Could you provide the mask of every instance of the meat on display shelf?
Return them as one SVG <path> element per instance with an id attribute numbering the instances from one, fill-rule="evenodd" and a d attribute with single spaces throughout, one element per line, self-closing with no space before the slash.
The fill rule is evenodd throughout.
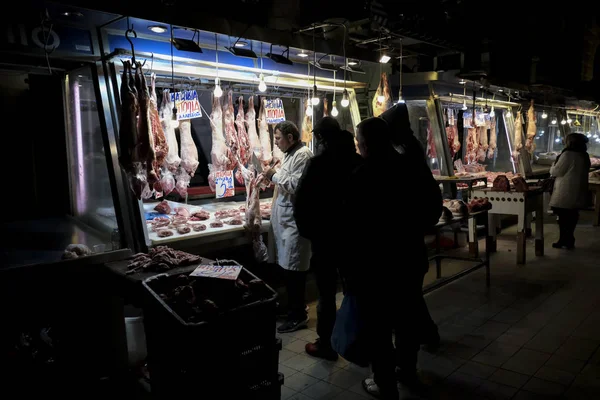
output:
<path id="1" fill-rule="evenodd" d="M 216 221 L 215 212 L 235 209 L 239 209 L 241 206 L 245 206 L 245 202 L 212 203 L 200 205 L 194 205 L 168 201 L 172 210 L 176 207 L 184 207 L 192 212 L 196 212 L 203 210 L 210 213 L 210 217 L 208 220 L 195 222 L 197 224 L 203 223 L 206 227 L 206 230 L 197 232 L 193 230 L 185 234 L 180 234 L 174 229 L 173 235 L 165 238 L 158 237 L 156 232 L 152 231 L 150 226 L 147 222 L 148 236 L 152 246 L 162 245 L 183 240 L 205 237 L 212 237 L 222 234 L 238 232 L 243 235 L 245 231 L 244 225 L 228 225 L 223 222 L 223 227 L 217 228 L 210 227 L 210 223 Z M 145 212 L 154 212 L 154 209 L 159 202 L 150 202 L 143 205 Z M 263 219 L 262 224 L 262 232 L 268 231 L 271 221 Z M 260 204 L 271 204 L 272 198 L 260 199 Z M 223 221 L 230 219 L 224 217 Z"/>

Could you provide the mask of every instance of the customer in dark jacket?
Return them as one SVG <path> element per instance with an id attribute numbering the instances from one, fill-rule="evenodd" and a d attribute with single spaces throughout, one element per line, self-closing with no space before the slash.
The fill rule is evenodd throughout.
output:
<path id="1" fill-rule="evenodd" d="M 382 118 L 368 118 L 358 125 L 358 146 L 365 161 L 353 175 L 347 195 L 347 213 L 358 218 L 349 218 L 345 231 L 351 254 L 343 273 L 347 281 L 347 292 L 355 296 L 358 308 L 358 316 L 364 327 L 372 363 L 373 379 L 363 380 L 363 387 L 368 393 L 386 399 L 399 399 L 395 369 L 399 366 L 403 377 L 411 377 L 411 382 L 417 382 L 416 367 L 419 344 L 419 332 L 414 328 L 418 323 L 419 316 L 415 306 L 421 299 L 422 270 L 415 268 L 409 260 L 417 255 L 422 257 L 423 239 L 426 224 L 422 221 L 429 221 L 437 210 L 428 209 L 426 202 L 417 201 L 403 189 L 422 193 L 425 189 L 421 175 L 409 172 L 416 170 L 409 157 L 396 151 L 391 142 L 388 124 Z M 398 195 L 389 203 L 389 188 L 394 188 Z M 396 350 L 392 343 L 392 334 L 395 330 L 396 336 Z M 394 206 L 385 207 L 386 202 Z"/>
<path id="2" fill-rule="evenodd" d="M 315 126 L 314 132 L 320 152 L 311 159 L 300 180 L 296 195 L 294 215 L 300 234 L 311 241 L 311 268 L 314 272 L 319 295 L 319 302 L 317 308 L 317 332 L 319 337 L 315 342 L 306 344 L 306 352 L 310 355 L 335 361 L 339 355 L 331 349 L 331 337 L 336 315 L 336 297 L 338 277 L 337 266 L 341 262 L 340 255 L 343 250 L 335 247 L 340 226 L 336 219 L 343 216 L 339 213 L 339 190 L 343 191 L 353 170 L 362 162 L 362 158 L 355 151 L 354 137 L 350 132 L 341 130 L 339 123 L 333 117 L 323 117 Z"/>
<path id="3" fill-rule="evenodd" d="M 429 219 L 423 221 L 426 227 L 432 227 L 437 223 L 442 212 L 443 201 L 439 185 L 435 180 L 426 162 L 425 151 L 411 129 L 408 111 L 406 104 L 397 104 L 382 114 L 380 118 L 384 119 L 390 127 L 391 139 L 397 151 L 407 156 L 411 165 L 410 173 L 417 174 L 425 190 L 419 194 L 419 201 L 424 203 L 424 208 L 430 210 Z M 440 338 L 437 326 L 431 317 L 422 295 L 419 304 L 421 319 L 421 343 L 425 344 L 434 349 L 440 345 Z M 418 258 L 416 268 L 422 271 L 421 287 L 429 266 L 427 250 L 423 240 L 420 245 L 420 251 L 422 255 Z"/>

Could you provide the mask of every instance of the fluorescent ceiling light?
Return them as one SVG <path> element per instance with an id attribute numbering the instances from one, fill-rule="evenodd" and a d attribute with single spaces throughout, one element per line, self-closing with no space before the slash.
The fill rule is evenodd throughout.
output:
<path id="1" fill-rule="evenodd" d="M 237 41 L 234 45 L 234 46 L 239 48 L 240 47 L 245 47 L 249 44 L 247 42 L 243 41 Z"/>
<path id="2" fill-rule="evenodd" d="M 382 55 L 379 61 L 381 63 L 386 63 L 390 61 L 391 57 L 387 55 Z"/>
<path id="3" fill-rule="evenodd" d="M 299 53 L 296 55 L 299 57 L 305 58 L 309 56 L 307 53 L 303 52 Z"/>
<path id="4" fill-rule="evenodd" d="M 148 29 L 155 33 L 163 33 L 167 31 L 168 30 L 166 26 L 160 25 L 151 25 L 153 26 L 148 26 Z"/>
<path id="5" fill-rule="evenodd" d="M 358 64 L 358 62 L 354 60 L 349 60 L 347 63 L 348 65 L 353 66 Z"/>

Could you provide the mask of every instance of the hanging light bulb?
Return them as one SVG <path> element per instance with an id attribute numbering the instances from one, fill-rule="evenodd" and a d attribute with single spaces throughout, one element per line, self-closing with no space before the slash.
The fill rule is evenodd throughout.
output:
<path id="1" fill-rule="evenodd" d="M 336 108 L 337 102 L 334 100 L 332 103 L 332 107 L 331 114 L 333 117 L 337 117 L 339 113 L 337 107 Z"/>
<path id="2" fill-rule="evenodd" d="M 215 98 L 219 98 L 222 96 L 223 92 L 220 86 L 220 80 L 217 76 L 215 79 L 215 87 L 213 93 L 213 94 Z"/>
<path id="3" fill-rule="evenodd" d="M 311 105 L 309 101 L 309 104 L 307 104 L 306 115 L 308 116 L 312 116 L 313 114 L 313 110 Z"/>
<path id="4" fill-rule="evenodd" d="M 348 93 L 346 89 L 344 89 L 341 104 L 344 108 L 348 107 L 350 102 L 349 103 L 349 98 Z"/>
<path id="5" fill-rule="evenodd" d="M 313 88 L 313 96 L 311 100 L 311 104 L 314 106 L 318 105 L 320 101 L 319 97 L 317 97 L 317 88 L 316 83 Z"/>
<path id="6" fill-rule="evenodd" d="M 572 123 L 572 119 L 569 117 L 567 117 L 566 123 L 571 124 Z"/>
<path id="7" fill-rule="evenodd" d="M 510 109 L 508 109 L 506 115 L 506 117 L 511 117 L 512 114 Z"/>
<path id="8" fill-rule="evenodd" d="M 260 83 L 259 81 L 258 89 L 260 92 L 264 92 L 267 90 L 267 86 L 264 80 L 264 75 L 261 73 L 259 77 Z"/>
<path id="9" fill-rule="evenodd" d="M 462 109 L 463 111 L 467 110 L 466 100 L 464 100 L 463 103 Z"/>
<path id="10" fill-rule="evenodd" d="M 553 117 L 551 121 L 552 126 L 553 125 L 556 125 L 557 124 L 557 120 L 556 117 Z"/>
<path id="11" fill-rule="evenodd" d="M 549 116 L 548 115 L 545 110 L 544 110 L 541 116 L 543 118 L 541 119 L 545 119 Z"/>
<path id="12" fill-rule="evenodd" d="M 561 125 L 565 125 L 567 122 L 564 118 L 561 120 Z"/>
<path id="13" fill-rule="evenodd" d="M 494 117 L 495 116 L 494 107 L 493 105 L 491 108 L 491 110 L 489 114 L 490 117 Z"/>

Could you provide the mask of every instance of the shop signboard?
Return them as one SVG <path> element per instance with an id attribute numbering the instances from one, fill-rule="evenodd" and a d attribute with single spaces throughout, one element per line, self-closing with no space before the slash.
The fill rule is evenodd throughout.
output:
<path id="1" fill-rule="evenodd" d="M 190 90 L 188 91 L 183 91 L 179 92 L 171 93 L 171 102 L 174 102 L 177 109 L 177 120 L 184 120 L 198 118 L 202 117 L 201 109 L 196 90 Z"/>
<path id="2" fill-rule="evenodd" d="M 270 124 L 276 124 L 285 121 L 285 114 L 282 100 L 278 98 L 265 101 L 265 108 L 267 123 Z"/>
<path id="3" fill-rule="evenodd" d="M 238 277 L 242 269 L 242 265 L 200 265 L 189 275 L 195 277 L 204 277 L 221 279 L 228 280 L 233 280 L 235 281 Z"/>
<path id="4" fill-rule="evenodd" d="M 49 57 L 73 55 L 94 55 L 94 48 L 90 31 L 88 30 L 54 24 L 51 26 L 44 26 L 37 23 L 9 23 L 5 27 L 3 34 L 0 34 L 0 49 L 4 51 L 16 51 L 21 52 L 45 54 L 44 49 L 48 51 Z"/>
<path id="5" fill-rule="evenodd" d="M 216 171 L 215 174 L 216 198 L 220 198 L 233 197 L 235 194 L 234 184 L 233 177 L 233 171 Z"/>

